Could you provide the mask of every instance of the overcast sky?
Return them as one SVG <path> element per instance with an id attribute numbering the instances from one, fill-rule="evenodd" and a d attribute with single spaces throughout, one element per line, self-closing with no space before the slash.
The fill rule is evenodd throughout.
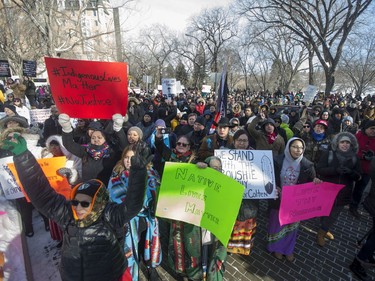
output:
<path id="1" fill-rule="evenodd" d="M 138 0 L 137 2 L 136 11 L 132 12 L 129 19 L 125 22 L 127 26 L 131 26 L 138 30 L 154 23 L 164 24 L 174 30 L 182 31 L 186 27 L 188 19 L 192 16 L 200 13 L 203 9 L 221 6 L 227 6 L 232 0 Z M 122 17 L 126 16 L 130 12 L 126 10 L 122 10 Z"/>

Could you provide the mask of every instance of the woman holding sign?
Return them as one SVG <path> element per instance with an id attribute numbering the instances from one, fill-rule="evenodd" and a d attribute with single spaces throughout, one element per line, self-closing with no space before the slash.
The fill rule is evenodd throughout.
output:
<path id="1" fill-rule="evenodd" d="M 254 244 L 254 239 L 253 235 L 256 231 L 256 218 L 258 210 L 259 204 L 259 200 L 255 199 L 243 199 L 240 208 L 229 242 L 227 247 L 227 251 L 233 253 L 237 254 L 250 255 L 251 250 Z M 233 149 L 253 149 L 250 145 L 251 138 L 245 130 L 241 129 L 234 134 L 233 139 Z"/>
<path id="2" fill-rule="evenodd" d="M 321 181 L 316 178 L 316 174 L 313 163 L 308 160 L 304 157 L 305 145 L 304 140 L 293 136 L 287 143 L 283 154 L 278 156 L 274 160 L 274 165 L 276 184 L 279 191 L 281 191 L 282 187 L 310 182 L 318 183 Z M 277 259 L 281 260 L 285 256 L 288 261 L 292 262 L 294 259 L 294 249 L 296 242 L 299 222 L 288 224 L 281 226 L 279 220 L 280 197 L 279 199 L 269 201 L 269 217 L 267 250 Z"/>

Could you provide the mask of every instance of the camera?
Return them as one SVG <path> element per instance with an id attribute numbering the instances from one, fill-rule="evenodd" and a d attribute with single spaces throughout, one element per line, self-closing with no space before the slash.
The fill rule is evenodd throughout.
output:
<path id="1" fill-rule="evenodd" d="M 167 134 L 171 133 L 171 129 L 169 128 L 161 128 L 160 131 L 161 134 Z"/>

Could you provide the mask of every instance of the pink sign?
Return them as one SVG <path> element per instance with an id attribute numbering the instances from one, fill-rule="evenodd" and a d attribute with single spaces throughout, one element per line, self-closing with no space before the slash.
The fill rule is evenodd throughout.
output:
<path id="1" fill-rule="evenodd" d="M 290 186 L 284 186 L 282 189 L 281 202 L 279 216 L 280 225 L 289 224 L 295 222 L 309 219 L 314 217 L 327 216 L 329 215 L 338 192 L 345 186 L 342 185 L 326 182 L 319 184 L 315 184 L 311 182 L 311 183 L 302 184 Z"/>

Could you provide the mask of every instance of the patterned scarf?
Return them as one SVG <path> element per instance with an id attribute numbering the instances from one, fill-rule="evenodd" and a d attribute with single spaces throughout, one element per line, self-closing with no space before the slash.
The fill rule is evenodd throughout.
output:
<path id="1" fill-rule="evenodd" d="M 89 144 L 86 149 L 87 153 L 95 160 L 99 160 L 103 158 L 107 158 L 110 156 L 109 153 L 109 145 L 105 142 L 104 144 L 99 146 L 97 145 Z"/>

